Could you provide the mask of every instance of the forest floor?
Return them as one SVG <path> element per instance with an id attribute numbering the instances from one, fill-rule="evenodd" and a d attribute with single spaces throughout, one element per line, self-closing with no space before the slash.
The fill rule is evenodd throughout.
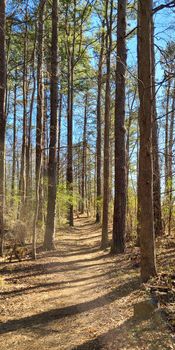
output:
<path id="1" fill-rule="evenodd" d="M 130 258 L 131 254 L 129 248 L 125 255 L 111 256 L 108 251 L 99 251 L 101 230 L 99 226 L 94 224 L 86 218 L 76 220 L 74 229 L 60 229 L 57 235 L 57 249 L 52 252 L 40 252 L 36 261 L 26 260 L 19 263 L 1 263 L 0 274 L 3 278 L 1 289 L 0 318 L 0 340 L 1 350 L 49 350 L 130 350 L 143 349 L 156 350 L 175 349 L 175 344 L 171 333 L 157 311 L 142 317 L 134 316 L 134 308 L 149 297 L 140 285 L 139 269 L 135 269 Z"/>

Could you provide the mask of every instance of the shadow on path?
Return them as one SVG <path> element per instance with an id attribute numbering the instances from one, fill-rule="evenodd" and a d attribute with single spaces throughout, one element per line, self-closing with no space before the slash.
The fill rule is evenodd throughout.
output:
<path id="1" fill-rule="evenodd" d="M 83 313 L 88 311 L 105 306 L 107 304 L 111 303 L 117 299 L 123 298 L 139 288 L 140 281 L 137 277 L 121 285 L 107 294 L 90 301 L 60 308 L 54 309 L 27 317 L 11 320 L 5 323 L 1 324 L 0 330 L 0 334 L 2 334 L 14 331 L 21 329 L 30 328 L 40 325 L 47 324 L 52 321 L 57 320 L 70 316 Z"/>

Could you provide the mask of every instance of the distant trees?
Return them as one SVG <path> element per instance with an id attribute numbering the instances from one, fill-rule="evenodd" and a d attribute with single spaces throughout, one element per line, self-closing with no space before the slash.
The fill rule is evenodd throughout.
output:
<path id="1" fill-rule="evenodd" d="M 151 0 L 133 2 L 138 4 L 138 61 L 136 56 L 131 61 L 130 39 L 136 36 L 136 27 L 127 32 L 126 28 L 132 26 L 136 16 L 135 8 L 127 0 L 83 1 L 72 0 L 68 1 L 59 0 L 21 1 L 7 1 L 5 21 L 5 1 L 0 1 L 0 35 L 0 205 L 0 234 L 2 247 L 4 222 L 10 222 L 19 218 L 33 228 L 33 257 L 36 258 L 37 236 L 44 241 L 44 249 L 49 250 L 54 248 L 54 237 L 55 225 L 66 224 L 72 227 L 80 215 L 92 216 L 98 224 L 102 224 L 101 248 L 106 249 L 109 245 L 108 234 L 113 223 L 111 251 L 115 254 L 124 253 L 126 240 L 136 241 L 141 247 L 141 272 L 143 281 L 156 274 L 154 247 L 155 237 L 163 233 L 165 225 L 165 232 L 171 235 L 175 223 L 174 206 L 174 122 L 175 96 L 174 61 L 175 43 L 171 42 L 158 47 L 154 30 L 155 13 L 161 10 L 170 11 L 174 3 L 152 8 Z M 164 76 L 162 81 L 158 81 L 160 68 Z M 138 77 L 136 71 L 138 63 Z M 134 52 L 133 41 L 131 45 Z"/>

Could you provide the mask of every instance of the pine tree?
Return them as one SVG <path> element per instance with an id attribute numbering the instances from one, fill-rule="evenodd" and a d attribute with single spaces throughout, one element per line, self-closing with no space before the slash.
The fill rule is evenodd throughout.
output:
<path id="1" fill-rule="evenodd" d="M 155 251 L 154 225 L 153 202 L 153 173 L 152 150 L 152 123 L 153 119 L 152 110 L 152 70 L 151 49 L 152 1 L 150 0 L 144 2 L 138 2 L 138 69 L 140 109 L 139 110 L 140 140 L 139 165 L 139 188 L 138 192 L 140 209 L 140 237 L 141 259 L 141 277 L 143 282 L 145 282 L 151 277 L 156 275 Z"/>
<path id="2" fill-rule="evenodd" d="M 51 62 L 50 99 L 51 110 L 50 123 L 50 137 L 49 154 L 48 177 L 48 191 L 47 212 L 46 227 L 44 241 L 44 248 L 47 250 L 52 250 L 54 247 L 55 222 L 56 206 L 56 200 L 57 178 L 56 170 L 57 168 L 57 120 L 58 98 L 58 0 L 53 0 L 52 5 L 52 37 L 51 58 Z"/>
<path id="3" fill-rule="evenodd" d="M 125 248 L 125 239 L 126 217 L 126 156 L 125 133 L 125 85 L 126 63 L 126 38 L 125 40 L 126 32 L 126 9 L 127 1 L 123 0 L 118 0 L 118 9 L 117 32 L 117 52 L 116 75 L 116 85 L 115 108 L 115 197 L 114 208 L 113 229 L 112 252 L 123 253 Z"/>

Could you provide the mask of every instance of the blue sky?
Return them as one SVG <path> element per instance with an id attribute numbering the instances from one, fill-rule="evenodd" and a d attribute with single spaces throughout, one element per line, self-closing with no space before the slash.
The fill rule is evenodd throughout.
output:
<path id="1" fill-rule="evenodd" d="M 173 10 L 164 9 L 162 10 L 154 16 L 155 24 L 155 43 L 161 48 L 165 48 L 168 41 L 174 40 L 174 32 L 175 15 Z M 83 118 L 84 108 L 83 103 L 80 95 L 79 102 L 82 106 L 74 108 L 74 138 L 77 142 L 81 139 L 82 133 L 82 127 L 81 122 L 77 122 L 76 120 Z M 136 67 L 137 61 L 137 48 L 136 35 L 130 40 L 128 40 L 128 66 L 132 68 L 132 67 Z M 156 77 L 157 81 L 161 81 L 163 76 L 163 72 L 161 67 L 159 63 L 160 53 L 156 48 L 156 62 L 157 60 L 156 69 Z M 92 122 L 94 117 L 93 114 L 96 108 L 96 100 L 94 97 L 91 103 L 91 110 L 89 113 L 89 124 L 91 124 L 90 128 L 93 130 L 94 128 L 91 122 Z M 63 119 L 62 140 L 62 144 L 66 145 L 66 118 Z M 158 99 L 158 112 L 161 116 L 162 112 L 162 107 L 160 101 L 162 97 L 163 93 L 163 89 L 160 89 Z M 97 33 L 98 22 L 93 19 L 92 22 L 92 26 L 95 27 L 92 32 L 90 31 L 93 39 L 93 31 Z M 129 20 L 129 25 L 127 30 L 129 31 L 136 25 L 136 21 L 132 20 Z M 22 117 L 22 110 L 18 106 L 18 112 Z M 98 61 L 94 59 L 94 65 L 97 66 Z M 7 0 L 7 4 L 10 4 L 11 0 L 8 2 Z M 35 120 L 35 111 L 33 119 Z M 20 14 L 17 10 L 17 14 L 20 15 Z M 77 102 L 75 99 L 75 106 Z M 90 55 L 92 52 L 90 49 Z M 66 102 L 65 98 L 63 102 Z M 66 115 L 66 109 L 64 112 Z M 115 41 L 115 35 L 114 38 Z"/>

